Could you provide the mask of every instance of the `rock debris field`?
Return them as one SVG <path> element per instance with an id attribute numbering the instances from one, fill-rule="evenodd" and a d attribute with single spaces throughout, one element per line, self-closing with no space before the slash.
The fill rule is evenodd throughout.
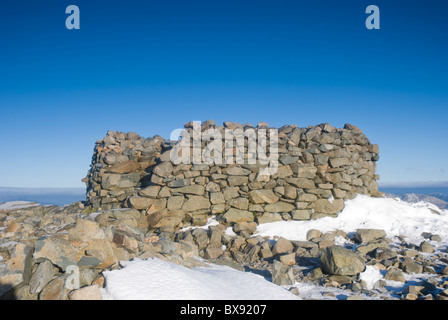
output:
<path id="1" fill-rule="evenodd" d="M 338 216 L 306 221 L 279 221 L 258 225 L 254 222 L 235 222 L 224 224 L 211 218 L 206 225 L 199 227 L 190 226 L 173 233 L 153 233 L 140 229 L 136 223 L 142 217 L 136 209 L 114 209 L 85 214 L 82 202 L 63 207 L 41 205 L 30 203 L 7 203 L 0 206 L 0 293 L 3 299 L 79 300 L 122 299 L 364 299 L 448 300 L 448 255 L 447 251 L 448 225 L 447 211 L 440 211 L 428 203 L 407 203 L 398 199 L 359 196 L 352 200 L 347 200 L 345 208 Z M 79 269 L 79 288 L 70 288 L 70 275 L 74 265 Z M 176 289 L 173 281 L 184 284 Z M 228 290 L 233 283 L 235 290 Z M 245 290 L 236 290 L 244 285 Z"/>

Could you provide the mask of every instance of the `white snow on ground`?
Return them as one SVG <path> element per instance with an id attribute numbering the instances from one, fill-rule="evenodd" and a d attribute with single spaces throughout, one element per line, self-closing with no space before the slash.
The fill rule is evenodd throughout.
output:
<path id="1" fill-rule="evenodd" d="M 373 289 L 375 283 L 380 280 L 384 280 L 384 275 L 381 271 L 377 269 L 372 266 L 366 266 L 366 269 L 360 274 L 359 279 L 365 281 L 365 282 L 367 289 Z"/>
<path id="2" fill-rule="evenodd" d="M 0 204 L 0 210 L 10 210 L 27 208 L 35 206 L 39 206 L 40 205 L 33 202 L 23 201 L 9 201 L 11 202 L 7 202 Z"/>
<path id="3" fill-rule="evenodd" d="M 224 266 L 219 266 L 210 264 L 210 268 L 199 267 L 191 269 L 155 258 L 144 260 L 137 259 L 126 263 L 123 269 L 104 273 L 106 287 L 102 291 L 103 299 L 108 300 L 228 300 L 294 300 L 299 298 L 280 286 L 275 285 L 256 274 L 243 272 Z"/>
<path id="4" fill-rule="evenodd" d="M 425 202 L 412 203 L 408 203 L 398 199 L 388 198 L 374 198 L 363 195 L 358 195 L 355 199 L 346 201 L 344 210 L 335 218 L 329 217 L 314 220 L 300 221 L 284 221 L 262 224 L 257 227 L 257 234 L 261 236 L 267 236 L 273 238 L 276 236 L 285 238 L 291 240 L 306 240 L 306 234 L 308 230 L 315 229 L 325 232 L 339 229 L 348 233 L 353 232 L 360 228 L 372 228 L 385 230 L 389 238 L 400 235 L 406 236 L 408 241 L 412 243 L 419 244 L 423 241 L 422 232 L 428 232 L 439 235 L 444 239 L 448 240 L 448 210 L 442 211 L 440 215 L 433 213 L 430 209 L 440 211 L 436 206 Z"/>
<path id="5" fill-rule="evenodd" d="M 211 226 L 214 226 L 219 224 L 219 223 L 215 218 L 217 217 L 213 216 L 209 218 L 208 217 L 206 225 L 200 226 L 191 226 L 184 228 L 178 231 L 182 232 L 198 228 L 203 229 L 207 229 Z"/>

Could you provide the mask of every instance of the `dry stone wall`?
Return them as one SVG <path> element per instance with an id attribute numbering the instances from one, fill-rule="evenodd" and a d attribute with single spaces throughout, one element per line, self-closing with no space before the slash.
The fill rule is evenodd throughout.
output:
<path id="1" fill-rule="evenodd" d="M 372 144 L 359 128 L 349 124 L 340 129 L 326 123 L 299 129 L 296 125 L 286 125 L 278 129 L 278 168 L 273 175 L 260 175 L 261 163 L 225 164 L 173 164 L 170 155 L 177 142 L 165 140 L 159 136 L 144 138 L 134 133 L 108 132 L 105 138 L 96 142 L 91 167 L 84 181 L 87 186 L 87 204 L 94 210 L 105 210 L 125 208 L 137 209 L 147 219 L 150 230 L 173 232 L 188 225 L 204 225 L 212 215 L 226 224 L 245 222 L 263 223 L 284 220 L 305 220 L 337 215 L 344 207 L 344 200 L 353 198 L 358 194 L 379 196 L 375 161 L 379 161 L 379 150 L 377 144 Z M 227 121 L 220 127 L 211 120 L 202 123 L 201 130 L 216 129 L 224 135 L 225 130 L 268 129 L 267 123 L 260 123 L 255 127 Z M 193 123 L 186 123 L 185 130 L 193 135 Z M 248 143 L 246 139 L 244 147 L 247 162 Z M 207 142 L 202 140 L 201 147 L 205 149 Z"/>

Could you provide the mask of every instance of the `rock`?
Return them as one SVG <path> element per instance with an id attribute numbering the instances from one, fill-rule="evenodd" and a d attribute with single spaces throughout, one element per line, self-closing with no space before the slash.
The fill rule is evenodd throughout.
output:
<path id="1" fill-rule="evenodd" d="M 291 213 L 293 221 L 294 220 L 310 220 L 311 218 L 312 211 L 309 209 L 303 209 L 301 210 L 293 210 Z"/>
<path id="2" fill-rule="evenodd" d="M 75 241 L 88 242 L 92 240 L 99 239 L 104 239 L 105 235 L 103 230 L 99 228 L 99 224 L 96 222 L 84 219 L 78 218 L 76 222 L 75 228 L 69 230 L 69 241 Z"/>
<path id="3" fill-rule="evenodd" d="M 85 249 L 86 255 L 89 256 L 94 257 L 100 260 L 102 262 L 96 268 L 103 269 L 116 265 L 118 262 L 113 249 L 111 245 L 108 241 L 104 240 L 94 240 L 89 242 L 87 247 Z"/>
<path id="4" fill-rule="evenodd" d="M 270 248 L 262 248 L 260 251 L 261 257 L 266 260 L 267 259 L 269 259 L 273 257 L 272 250 L 271 252 Z"/>
<path id="5" fill-rule="evenodd" d="M 168 198 L 167 207 L 168 210 L 179 210 L 181 209 L 185 199 L 184 196 L 180 195 L 182 196 L 172 196 Z"/>
<path id="6" fill-rule="evenodd" d="M 216 125 L 215 121 L 211 119 L 208 120 L 202 123 L 202 129 L 206 130 L 210 128 L 214 128 Z"/>
<path id="7" fill-rule="evenodd" d="M 223 123 L 225 128 L 232 130 L 240 129 L 243 130 L 244 128 L 242 124 L 235 122 L 225 122 Z"/>
<path id="8" fill-rule="evenodd" d="M 160 186 L 149 186 L 149 187 L 142 189 L 139 193 L 141 196 L 148 197 L 153 199 L 157 198 L 158 195 L 161 188 Z"/>
<path id="9" fill-rule="evenodd" d="M 409 257 L 410 258 L 414 257 L 418 255 L 418 252 L 416 250 L 410 249 L 406 249 L 408 250 L 404 250 L 400 253 L 405 257 Z"/>
<path id="10" fill-rule="evenodd" d="M 117 185 L 121 178 L 121 175 L 117 174 L 104 174 L 104 175 L 102 179 L 101 187 L 106 190 L 111 188 L 112 187 Z"/>
<path id="11" fill-rule="evenodd" d="M 421 295 L 423 290 L 424 290 L 424 286 L 409 285 L 404 289 L 404 293 L 407 294 Z"/>
<path id="12" fill-rule="evenodd" d="M 77 290 L 72 291 L 69 295 L 69 299 L 72 300 L 102 300 L 102 297 L 99 286 L 95 284 L 96 285 L 92 285 L 81 288 Z"/>
<path id="13" fill-rule="evenodd" d="M 82 256 L 80 260 L 77 262 L 77 266 L 81 269 L 85 269 L 96 268 L 102 261 L 95 257 Z"/>
<path id="14" fill-rule="evenodd" d="M 286 179 L 287 183 L 288 183 L 296 187 L 296 188 L 305 189 L 313 189 L 315 188 L 315 184 L 313 180 L 305 178 L 288 178 Z"/>
<path id="15" fill-rule="evenodd" d="M 59 236 L 52 236 L 50 237 L 46 237 L 40 238 L 36 241 L 34 254 L 33 255 L 34 259 L 38 262 L 42 262 L 46 259 L 50 260 L 53 264 L 60 267 L 64 272 L 68 266 L 76 265 L 77 259 L 80 253 L 70 242 Z"/>
<path id="16" fill-rule="evenodd" d="M 234 198 L 238 197 L 240 195 L 239 192 L 239 188 L 237 187 L 227 187 L 223 190 L 223 194 L 226 201 L 227 201 Z"/>
<path id="17" fill-rule="evenodd" d="M 287 266 L 283 264 L 279 261 L 278 260 L 274 260 L 272 268 L 272 281 L 274 284 L 283 286 L 290 285 L 294 284 L 294 276 L 291 267 Z"/>
<path id="18" fill-rule="evenodd" d="M 223 218 L 229 223 L 234 222 L 244 222 L 253 221 L 254 219 L 254 214 L 251 212 L 243 210 L 235 209 L 236 208 L 231 208 L 224 214 Z"/>
<path id="19" fill-rule="evenodd" d="M 221 248 L 222 236 L 222 231 L 217 228 L 210 227 L 209 235 L 210 233 L 209 240 L 209 247 Z"/>
<path id="20" fill-rule="evenodd" d="M 351 295 L 346 298 L 347 301 L 360 300 L 364 300 L 366 299 L 362 296 L 358 295 L 354 294 L 356 295 Z"/>
<path id="21" fill-rule="evenodd" d="M 233 225 L 233 231 L 238 234 L 239 233 L 242 231 L 246 231 L 247 233 L 252 234 L 256 231 L 258 225 L 254 222 L 238 222 Z"/>
<path id="22" fill-rule="evenodd" d="M 310 239 L 321 237 L 322 234 L 321 231 L 320 231 L 316 229 L 312 229 L 308 230 L 308 231 L 306 235 L 306 239 L 308 240 L 312 240 Z"/>
<path id="23" fill-rule="evenodd" d="M 402 263 L 401 269 L 405 272 L 409 274 L 414 273 L 422 273 L 423 271 L 423 266 L 419 264 L 410 258 L 405 258 L 403 262 Z"/>
<path id="24" fill-rule="evenodd" d="M 184 211 L 180 210 L 165 210 L 162 212 L 161 219 L 155 224 L 151 226 L 154 228 L 162 228 L 173 229 L 177 227 L 181 224 L 184 219 L 186 215 Z"/>
<path id="25" fill-rule="evenodd" d="M 382 239 L 378 239 L 380 240 L 376 240 L 359 245 L 356 247 L 356 251 L 360 252 L 361 254 L 366 255 L 371 253 L 380 248 L 388 249 L 388 245 L 386 241 Z"/>
<path id="26" fill-rule="evenodd" d="M 68 275 L 64 274 L 56 278 L 47 284 L 42 290 L 39 295 L 39 300 L 52 300 L 50 301 L 59 300 L 67 300 L 68 296 L 68 291 L 70 290 L 66 288 L 66 283 L 68 279 Z"/>
<path id="27" fill-rule="evenodd" d="M 207 259 L 216 259 L 223 255 L 223 251 L 222 250 L 220 247 L 212 247 L 208 246 L 204 253 L 204 258 Z"/>
<path id="28" fill-rule="evenodd" d="M 264 207 L 265 212 L 280 213 L 287 213 L 293 211 L 295 208 L 295 206 L 289 203 L 281 201 L 279 201 L 274 203 L 268 204 Z"/>
<path id="29" fill-rule="evenodd" d="M 448 300 L 448 289 L 447 289 L 445 290 L 444 290 L 438 293 L 436 297 L 436 300 Z"/>
<path id="30" fill-rule="evenodd" d="M 21 223 L 16 222 L 15 219 L 11 218 L 6 221 L 6 231 L 9 233 L 14 233 L 19 232 L 23 229 L 22 228 L 20 224 Z"/>
<path id="31" fill-rule="evenodd" d="M 192 196 L 187 200 L 185 201 L 182 207 L 182 210 L 186 212 L 192 212 L 204 209 L 210 209 L 211 205 L 210 201 L 208 199 L 201 196 Z"/>
<path id="32" fill-rule="evenodd" d="M 300 157 L 294 156 L 284 155 L 279 158 L 279 161 L 284 165 L 288 165 L 293 164 L 298 162 L 299 158 Z"/>
<path id="33" fill-rule="evenodd" d="M 288 240 L 282 237 L 280 238 L 279 238 L 274 246 L 272 252 L 274 255 L 287 253 L 292 252 L 294 248 L 291 242 Z"/>
<path id="34" fill-rule="evenodd" d="M 355 126 L 351 124 L 347 123 L 344 125 L 344 129 L 350 130 L 357 133 L 362 133 L 362 130 Z"/>
<path id="35" fill-rule="evenodd" d="M 293 287 L 288 290 L 288 291 L 293 294 L 297 296 L 300 296 L 300 293 L 297 287 Z"/>
<path id="36" fill-rule="evenodd" d="M 121 163 L 117 163 L 106 169 L 107 172 L 118 174 L 123 174 L 135 172 L 141 170 L 141 166 L 138 162 L 131 160 Z"/>
<path id="37" fill-rule="evenodd" d="M 371 241 L 386 237 L 386 235 L 387 235 L 385 231 L 380 229 L 358 229 L 356 230 L 355 239 L 360 243 L 371 242 Z"/>
<path id="38" fill-rule="evenodd" d="M 231 199 L 226 203 L 232 207 L 243 210 L 247 210 L 249 206 L 249 201 L 247 198 L 239 197 L 237 198 Z"/>
<path id="39" fill-rule="evenodd" d="M 106 164 L 113 165 L 124 163 L 126 163 L 129 159 L 127 156 L 118 154 L 108 154 L 105 158 L 104 160 Z"/>
<path id="40" fill-rule="evenodd" d="M 114 234 L 113 241 L 115 244 L 128 250 L 131 252 L 138 252 L 138 244 L 137 240 L 119 232 L 115 232 Z"/>
<path id="41" fill-rule="evenodd" d="M 325 199 L 320 199 L 315 202 L 315 206 L 314 211 L 317 213 L 322 213 L 324 214 L 333 215 L 338 213 L 344 209 L 344 201 L 341 199 L 336 199 L 331 202 L 329 200 Z"/>
<path id="42" fill-rule="evenodd" d="M 197 228 L 192 231 L 192 236 L 193 236 L 195 241 L 198 246 L 198 250 L 201 250 L 206 248 L 208 244 L 209 240 L 207 233 L 204 229 Z"/>
<path id="43" fill-rule="evenodd" d="M 406 281 L 404 277 L 402 272 L 400 270 L 392 268 L 393 269 L 389 269 L 384 277 L 386 281 L 387 280 L 396 281 L 405 283 Z"/>
<path id="44" fill-rule="evenodd" d="M 149 228 L 157 228 L 158 223 L 161 221 L 162 217 L 162 213 L 159 211 L 154 211 L 156 212 L 149 213 L 147 217 L 148 221 Z"/>
<path id="45" fill-rule="evenodd" d="M 314 179 L 317 171 L 317 169 L 315 166 L 308 164 L 298 164 L 292 166 L 293 173 L 299 178 Z M 326 159 L 325 164 L 328 160 L 327 156 Z"/>
<path id="46" fill-rule="evenodd" d="M 132 208 L 139 210 L 146 210 L 154 203 L 154 199 L 149 198 L 145 197 L 133 196 L 129 198 L 129 203 Z"/>
<path id="47" fill-rule="evenodd" d="M 434 252 L 434 248 L 429 242 L 425 241 L 423 241 L 419 246 L 419 248 L 418 248 L 421 252 L 428 253 L 432 253 Z"/>
<path id="48" fill-rule="evenodd" d="M 250 174 L 251 172 L 250 170 L 239 167 L 233 166 L 234 167 L 229 167 L 226 169 L 226 173 L 231 176 L 246 176 Z"/>
<path id="49" fill-rule="evenodd" d="M 52 280 L 54 276 L 56 271 L 55 268 L 49 260 L 45 260 L 41 263 L 40 263 L 38 267 L 32 276 L 30 280 L 29 287 L 30 285 L 30 292 L 31 294 L 40 293 L 45 286 Z"/>
<path id="50" fill-rule="evenodd" d="M 363 260 L 359 255 L 352 251 L 344 248 L 340 246 L 331 246 L 324 249 L 320 260 L 321 266 L 324 271 L 329 274 L 338 275 L 356 275 L 362 272 L 365 268 L 365 264 Z"/>
<path id="51" fill-rule="evenodd" d="M 243 185 L 247 185 L 249 181 L 247 176 L 229 176 L 227 181 L 228 181 L 230 187 L 240 186 Z"/>
<path id="52" fill-rule="evenodd" d="M 290 266 L 295 264 L 296 262 L 296 254 L 294 253 L 288 253 L 290 254 L 286 254 L 280 255 L 280 257 L 279 258 L 282 264 Z"/>
<path id="53" fill-rule="evenodd" d="M 168 182 L 167 186 L 171 188 L 177 188 L 186 186 L 191 185 L 191 179 L 179 179 L 181 180 L 176 180 Z"/>
<path id="54" fill-rule="evenodd" d="M 223 193 L 219 192 L 211 192 L 210 195 L 210 200 L 212 204 L 224 204 L 226 203 L 226 199 L 224 197 Z"/>
<path id="55" fill-rule="evenodd" d="M 259 190 L 253 190 L 249 192 L 248 191 L 249 200 L 253 203 L 259 204 L 266 203 L 271 204 L 277 202 L 279 198 L 276 196 L 272 190 L 268 190 L 263 189 Z"/>
<path id="56" fill-rule="evenodd" d="M 330 275 L 327 279 L 332 282 L 336 282 L 340 285 L 351 285 L 353 281 L 353 280 L 350 276 L 340 275 Z"/>
<path id="57" fill-rule="evenodd" d="M 19 272 L 22 274 L 23 280 L 26 284 L 28 282 L 31 276 L 32 260 L 32 256 L 33 248 L 27 245 L 22 243 L 17 243 L 14 247 L 11 252 L 10 258 L 7 264 L 8 269 L 13 272 Z"/>
<path id="58" fill-rule="evenodd" d="M 175 190 L 177 192 L 187 194 L 197 195 L 201 196 L 205 193 L 205 189 L 204 186 L 200 185 L 191 185 L 187 186 L 181 187 Z"/>
<path id="59" fill-rule="evenodd" d="M 163 162 L 154 167 L 153 172 L 159 176 L 164 178 L 168 178 L 171 174 L 172 175 L 173 170 L 173 166 L 171 162 Z"/>
<path id="60" fill-rule="evenodd" d="M 23 274 L 19 272 L 13 272 L 2 268 L 1 269 L 2 265 L 0 265 L 0 298 L 1 298 L 6 294 L 12 290 L 13 288 L 17 287 L 23 283 L 24 281 Z"/>
<path id="61" fill-rule="evenodd" d="M 349 165 L 349 160 L 346 158 L 331 158 L 329 161 L 331 168 L 337 168 L 342 166 L 346 166 Z"/>
<path id="62" fill-rule="evenodd" d="M 281 221 L 283 220 L 281 215 L 277 213 L 276 213 L 267 212 L 262 215 L 263 216 L 257 217 L 257 220 L 258 224 L 270 223 L 273 222 L 277 221 Z"/>
<path id="63" fill-rule="evenodd" d="M 380 261 L 383 260 L 388 260 L 397 257 L 398 253 L 395 251 L 389 248 L 383 247 L 378 247 L 375 251 L 375 258 Z"/>

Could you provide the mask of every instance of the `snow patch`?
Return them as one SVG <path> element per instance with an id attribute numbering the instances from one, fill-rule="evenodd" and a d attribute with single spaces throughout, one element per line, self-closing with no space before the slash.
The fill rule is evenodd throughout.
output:
<path id="1" fill-rule="evenodd" d="M 419 244 L 424 240 L 421 234 L 427 232 L 440 235 L 444 239 L 448 239 L 448 211 L 444 210 L 439 214 L 435 214 L 433 210 L 439 211 L 435 205 L 423 202 L 413 203 L 408 203 L 399 199 L 385 198 L 374 198 L 364 195 L 358 195 L 355 199 L 346 201 L 344 210 L 336 217 L 325 217 L 320 219 L 303 221 L 281 221 L 263 224 L 259 225 L 255 235 L 266 236 L 271 238 L 278 237 L 283 237 L 290 240 L 297 240 L 302 241 L 306 240 L 306 234 L 309 229 L 317 229 L 323 232 L 338 230 L 342 230 L 348 233 L 353 232 L 360 228 L 367 228 L 382 229 L 386 232 L 388 237 L 403 235 L 412 243 Z"/>
<path id="2" fill-rule="evenodd" d="M 379 270 L 372 266 L 366 266 L 366 268 L 359 276 L 360 280 L 361 280 L 365 281 L 367 289 L 368 289 L 372 290 L 377 282 L 384 279 L 384 277 L 380 270 Z"/>
<path id="3" fill-rule="evenodd" d="M 0 204 L 0 210 L 11 210 L 27 208 L 37 206 L 39 206 L 39 204 L 33 202 L 23 201 L 9 201 L 11 202 L 7 202 Z"/>
<path id="4" fill-rule="evenodd" d="M 106 287 L 100 291 L 104 300 L 224 300 L 295 300 L 300 299 L 285 289 L 266 280 L 262 276 L 251 273 L 239 271 L 226 266 L 219 266 L 211 264 L 209 268 L 200 267 L 191 269 L 155 258 L 144 260 L 136 259 L 129 262 L 120 262 L 125 268 L 118 270 L 104 272 Z"/>

